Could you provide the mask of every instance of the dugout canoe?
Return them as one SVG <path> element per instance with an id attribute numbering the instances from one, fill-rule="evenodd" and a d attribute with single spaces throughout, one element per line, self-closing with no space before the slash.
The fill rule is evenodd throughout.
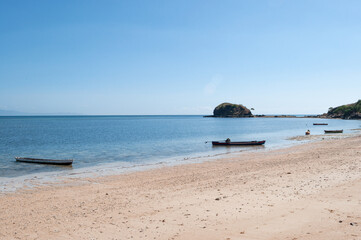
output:
<path id="1" fill-rule="evenodd" d="M 261 141 L 247 141 L 237 142 L 229 141 L 231 142 L 221 141 L 212 141 L 212 145 L 215 146 L 246 146 L 259 145 L 263 145 L 265 142 L 265 140 Z"/>
<path id="2" fill-rule="evenodd" d="M 73 162 L 73 160 L 71 159 L 62 160 L 48 159 L 29 158 L 17 157 L 15 157 L 16 161 L 21 162 L 33 163 L 44 164 L 62 165 L 71 165 Z"/>
<path id="3" fill-rule="evenodd" d="M 324 130 L 325 133 L 343 133 L 343 130 Z"/>

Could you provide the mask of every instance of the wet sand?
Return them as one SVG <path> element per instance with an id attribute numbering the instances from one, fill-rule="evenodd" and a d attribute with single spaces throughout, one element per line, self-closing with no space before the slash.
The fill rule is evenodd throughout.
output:
<path id="1" fill-rule="evenodd" d="M 60 185 L 54 185 L 0 195 L 0 239 L 195 239 L 219 240 L 226 239 L 361 239 L 361 136 L 341 139 L 324 140 L 278 150 L 244 153 L 214 161 L 170 167 L 114 176 L 76 180 Z"/>

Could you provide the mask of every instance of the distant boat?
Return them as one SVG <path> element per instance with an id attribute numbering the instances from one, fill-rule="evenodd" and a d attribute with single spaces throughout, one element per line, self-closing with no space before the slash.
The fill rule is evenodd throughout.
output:
<path id="1" fill-rule="evenodd" d="M 45 159 L 30 158 L 15 157 L 16 161 L 21 162 L 33 163 L 44 164 L 62 165 L 70 165 L 74 162 L 73 161 L 72 159 L 64 160 Z"/>
<path id="2" fill-rule="evenodd" d="M 265 142 L 265 140 L 261 141 L 248 141 L 238 142 L 234 142 L 228 141 L 230 142 L 224 141 L 212 141 L 212 145 L 217 146 L 242 146 L 259 145 L 263 145 Z"/>
<path id="3" fill-rule="evenodd" d="M 324 130 L 325 133 L 343 133 L 343 130 Z"/>
<path id="4" fill-rule="evenodd" d="M 313 123 L 313 125 L 328 125 L 328 123 Z"/>

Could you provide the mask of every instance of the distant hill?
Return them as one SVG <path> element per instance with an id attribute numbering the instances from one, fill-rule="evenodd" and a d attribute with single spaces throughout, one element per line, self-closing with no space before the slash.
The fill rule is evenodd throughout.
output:
<path id="1" fill-rule="evenodd" d="M 1 110 L 0 108 L 0 116 L 64 116 L 73 115 L 71 116 L 77 115 L 81 115 L 83 114 L 73 113 L 66 113 L 62 112 L 56 113 L 28 113 L 15 111 L 9 110 Z"/>
<path id="2" fill-rule="evenodd" d="M 326 115 L 325 116 L 325 117 L 330 118 L 352 119 L 361 119 L 361 100 L 359 100 L 355 103 L 339 106 L 334 108 L 330 108 Z"/>
<path id="3" fill-rule="evenodd" d="M 253 115 L 251 111 L 246 107 L 241 104 L 223 103 L 221 104 L 220 104 L 214 109 L 213 114 L 212 116 L 208 116 L 206 117 L 211 117 L 238 118 L 249 117 L 253 117 Z"/>
<path id="4" fill-rule="evenodd" d="M 15 116 L 24 115 L 28 115 L 28 114 L 16 111 L 6 110 L 1 110 L 0 108 L 0 116 Z"/>

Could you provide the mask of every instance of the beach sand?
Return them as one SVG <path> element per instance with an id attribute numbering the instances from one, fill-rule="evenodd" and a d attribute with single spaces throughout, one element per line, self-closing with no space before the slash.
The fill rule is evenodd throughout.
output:
<path id="1" fill-rule="evenodd" d="M 242 153 L 218 160 L 170 167 L 114 176 L 76 180 L 60 185 L 52 185 L 0 195 L 0 239 L 195 239 L 217 240 L 223 239 L 361 239 L 361 136 L 342 139 L 325 140 L 277 150 Z"/>

